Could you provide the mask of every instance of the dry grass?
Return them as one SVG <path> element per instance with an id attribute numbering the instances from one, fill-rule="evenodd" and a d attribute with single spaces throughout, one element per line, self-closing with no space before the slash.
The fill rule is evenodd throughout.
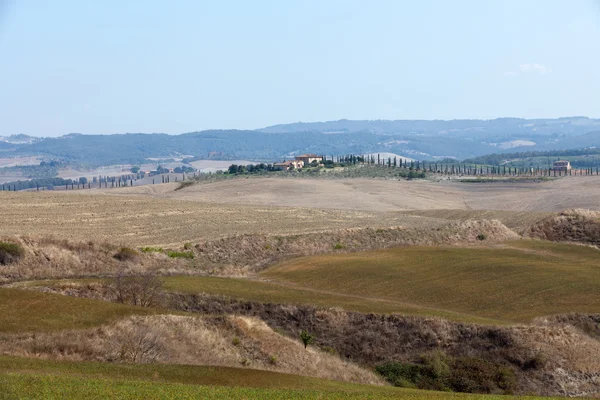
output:
<path id="1" fill-rule="evenodd" d="M 530 226 L 552 214 L 545 212 L 521 211 L 491 210 L 456 210 L 423 210 L 406 212 L 407 215 L 423 216 L 429 218 L 444 219 L 456 221 L 477 220 L 497 220 L 512 230 L 520 234 L 527 230 Z"/>
<path id="2" fill-rule="evenodd" d="M 417 180 L 344 179 L 329 180 L 252 177 L 192 186 L 176 191 L 172 188 L 157 189 L 149 186 L 119 189 L 121 194 L 138 193 L 160 198 L 184 199 L 200 202 L 278 206 L 367 211 L 435 210 L 442 209 L 525 211 L 536 212 L 555 212 L 570 208 L 586 208 L 600 210 L 597 199 L 600 194 L 600 175 L 558 179 L 547 182 L 520 182 L 460 183 L 452 181 L 432 182 Z"/>
<path id="3" fill-rule="evenodd" d="M 600 212 L 581 209 L 565 210 L 557 215 L 551 215 L 533 224 L 526 230 L 525 234 L 532 237 L 553 241 L 570 242 L 575 242 L 600 246 Z"/>
<path id="4" fill-rule="evenodd" d="M 102 277 L 123 274 L 141 274 L 168 275 L 179 274 L 202 275 L 247 275 L 277 260 L 305 255 L 365 250 L 403 245 L 426 244 L 471 244 L 477 242 L 477 235 L 485 234 L 488 242 L 496 242 L 517 237 L 514 233 L 496 221 L 477 221 L 470 220 L 462 222 L 443 221 L 436 228 L 428 224 L 418 228 L 370 228 L 331 230 L 326 233 L 314 233 L 283 236 L 263 235 L 258 234 L 237 236 L 202 242 L 193 247 L 186 243 L 180 251 L 166 249 L 162 251 L 143 251 L 93 241 L 75 242 L 53 238 L 11 237 L 7 238 L 20 247 L 24 253 L 18 260 L 7 265 L 0 264 L 0 283 L 38 279 L 52 279 L 72 277 Z"/>
<path id="5" fill-rule="evenodd" d="M 368 226 L 375 227 L 404 226 L 437 226 L 438 220 L 391 213 L 356 211 L 324 210 L 305 208 L 290 208 L 270 206 L 246 206 L 234 204 L 215 204 L 157 198 L 149 196 L 121 196 L 82 191 L 77 193 L 69 192 L 0 192 L 0 213 L 2 217 L 2 235 L 9 236 L 14 235 L 38 237 L 52 236 L 73 241 L 86 241 L 93 237 L 96 242 L 106 241 L 121 246 L 178 246 L 186 242 L 195 242 L 233 235 L 246 234 L 294 234 Z"/>
<path id="6" fill-rule="evenodd" d="M 542 393 L 548 395 L 586 395 L 598 394 L 600 379 L 597 361 L 600 354 L 600 342 L 573 325 L 569 322 L 556 322 L 552 319 L 540 322 L 533 326 L 486 326 L 452 322 L 439 318 L 428 318 L 391 315 L 387 316 L 349 312 L 338 309 L 320 309 L 311 307 L 240 302 L 207 296 L 185 295 L 177 299 L 178 309 L 203 313 L 228 313 L 258 317 L 262 319 L 275 329 L 296 337 L 300 330 L 306 329 L 316 336 L 316 345 L 324 349 L 332 349 L 343 357 L 364 364 L 372 366 L 391 361 L 416 362 L 425 354 L 435 351 L 440 351 L 458 359 L 465 357 L 511 369 L 518 378 L 518 393 Z M 598 315 L 578 316 L 577 321 L 597 321 Z"/>
<path id="7" fill-rule="evenodd" d="M 131 250 L 132 257 L 117 259 L 114 255 L 119 255 L 123 252 L 116 246 L 106 243 L 92 241 L 78 242 L 52 238 L 10 237 L 11 241 L 19 245 L 24 250 L 24 255 L 15 262 L 5 265 L 0 264 L 0 284 L 10 282 L 35 279 L 52 279 L 70 277 L 97 276 L 112 276 L 120 274 L 129 274 L 150 273 L 167 275 L 176 273 L 180 274 L 199 273 L 196 266 L 184 260 L 170 258 L 163 254 L 157 253 L 141 253 Z"/>
<path id="8" fill-rule="evenodd" d="M 20 334 L 4 335 L 0 341 L 0 353 L 6 355 L 78 361 L 99 361 L 141 363 L 152 363 L 156 362 L 172 364 L 229 366 L 267 370 L 341 381 L 379 385 L 383 382 L 371 372 L 343 360 L 336 356 L 313 349 L 306 351 L 298 341 L 277 334 L 262 321 L 246 317 L 205 318 L 168 315 L 145 316 L 133 316 L 92 330 L 70 330 L 53 333 Z"/>
<path id="9" fill-rule="evenodd" d="M 338 230 L 333 230 L 326 233 L 318 233 L 283 236 L 251 235 L 237 236 L 199 243 L 196 247 L 197 256 L 213 264 L 233 267 L 229 274 L 247 274 L 263 268 L 279 260 L 308 255 L 360 251 L 410 245 L 465 245 L 481 244 L 477 236 L 486 235 L 485 243 L 495 243 L 518 238 L 516 234 L 497 221 L 475 220 L 468 220 L 459 222 L 450 221 L 436 227 L 427 226 L 416 228 L 369 228 Z"/>

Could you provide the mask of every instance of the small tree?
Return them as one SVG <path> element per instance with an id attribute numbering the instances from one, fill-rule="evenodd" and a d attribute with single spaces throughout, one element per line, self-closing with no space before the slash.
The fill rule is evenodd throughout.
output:
<path id="1" fill-rule="evenodd" d="M 122 303 L 145 307 L 152 307 L 160 304 L 162 296 L 162 281 L 157 277 L 149 274 L 128 276 L 120 274 L 108 282 L 108 289 L 115 301 Z"/>
<path id="2" fill-rule="evenodd" d="M 314 343 L 315 337 L 312 335 L 306 330 L 302 330 L 300 334 L 300 337 L 304 345 L 305 349 L 307 349 L 307 346 Z"/>

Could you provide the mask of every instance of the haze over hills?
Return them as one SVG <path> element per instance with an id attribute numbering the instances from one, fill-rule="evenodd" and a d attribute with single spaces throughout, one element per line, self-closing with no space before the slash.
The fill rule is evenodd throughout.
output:
<path id="1" fill-rule="evenodd" d="M 141 163 L 150 158 L 186 155 L 202 159 L 229 159 L 272 160 L 307 152 L 332 155 L 384 152 L 393 153 L 414 159 L 431 160 L 447 158 L 464 159 L 495 153 L 502 153 L 590 148 L 600 146 L 600 120 L 583 117 L 569 117 L 554 119 L 530 119 L 504 118 L 489 120 L 348 120 L 277 125 L 255 130 L 210 130 L 172 135 L 157 133 L 148 134 L 136 133 L 98 135 L 70 134 L 55 138 L 39 138 L 23 135 L 0 137 L 0 155 L 7 157 L 18 156 L 38 156 L 92 166 L 135 163 Z"/>

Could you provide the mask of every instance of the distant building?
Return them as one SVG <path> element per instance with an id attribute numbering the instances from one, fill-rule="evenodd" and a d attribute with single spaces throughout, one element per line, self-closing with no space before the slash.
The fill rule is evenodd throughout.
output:
<path id="1" fill-rule="evenodd" d="M 572 169 L 570 162 L 565 160 L 558 160 L 553 162 L 553 170 L 558 171 L 568 171 Z"/>
<path id="2" fill-rule="evenodd" d="M 284 170 L 286 171 L 292 169 L 301 169 L 305 165 L 303 161 L 299 160 L 288 160 L 290 161 L 278 162 L 277 162 L 273 164 L 273 168 L 276 170 Z"/>
<path id="3" fill-rule="evenodd" d="M 321 163 L 323 161 L 323 157 L 315 154 L 304 154 L 295 157 L 295 160 L 304 162 L 303 163 L 303 165 L 307 166 L 311 164 L 314 161 L 318 161 L 316 162 Z"/>

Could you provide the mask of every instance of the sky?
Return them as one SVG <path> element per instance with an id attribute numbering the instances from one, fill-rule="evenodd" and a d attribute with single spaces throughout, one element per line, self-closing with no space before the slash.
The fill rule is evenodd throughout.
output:
<path id="1" fill-rule="evenodd" d="M 272 0 L 189 0 L 160 1 L 144 0 L 0 0 L 0 136 L 21 133 L 37 136 L 57 136 L 73 132 L 86 133 L 164 132 L 173 134 L 208 129 L 253 129 L 281 123 L 350 119 L 487 119 L 500 117 L 545 118 L 581 115 L 600 118 L 600 0 L 419 0 Z"/>

